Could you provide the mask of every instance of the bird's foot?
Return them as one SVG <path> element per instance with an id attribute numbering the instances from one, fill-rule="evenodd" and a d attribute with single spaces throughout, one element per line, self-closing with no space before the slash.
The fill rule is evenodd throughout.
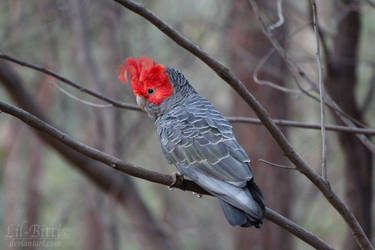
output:
<path id="1" fill-rule="evenodd" d="M 184 179 L 184 177 L 181 173 L 177 172 L 174 172 L 172 175 L 173 181 L 169 187 L 171 190 L 173 187 L 177 187 L 179 186 L 183 183 Z"/>

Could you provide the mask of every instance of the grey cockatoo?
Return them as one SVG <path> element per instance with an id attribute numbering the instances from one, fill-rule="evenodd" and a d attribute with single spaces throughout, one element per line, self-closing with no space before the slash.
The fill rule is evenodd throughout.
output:
<path id="1" fill-rule="evenodd" d="M 224 116 L 206 99 L 198 94 L 190 84 L 183 74 L 174 69 L 157 63 L 153 60 L 145 57 L 129 58 L 119 67 L 119 79 L 127 83 L 127 72 L 129 72 L 132 89 L 136 97 L 137 104 L 154 120 L 160 140 L 162 152 L 170 164 L 174 164 L 180 173 L 189 178 L 209 193 L 217 197 L 228 221 L 232 225 L 238 225 L 244 227 L 254 226 L 259 228 L 262 223 L 265 212 L 265 207 L 262 193 L 255 183 L 249 164 L 250 160 L 245 152 L 235 139 L 231 126 Z"/>

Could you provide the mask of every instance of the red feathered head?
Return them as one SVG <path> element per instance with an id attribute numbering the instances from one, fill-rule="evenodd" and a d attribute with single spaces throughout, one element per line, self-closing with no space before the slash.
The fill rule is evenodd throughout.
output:
<path id="1" fill-rule="evenodd" d="M 161 64 L 157 64 L 153 59 L 148 58 L 144 56 L 137 58 L 138 59 L 131 57 L 127 58 L 123 64 L 119 66 L 119 73 L 118 78 L 124 83 L 128 83 L 127 72 L 129 71 L 130 78 L 131 82 L 131 86 L 133 91 L 136 96 L 144 97 L 149 103 L 153 103 L 159 105 L 166 98 L 172 95 L 173 87 L 169 80 L 168 74 L 167 74 L 165 66 Z"/>

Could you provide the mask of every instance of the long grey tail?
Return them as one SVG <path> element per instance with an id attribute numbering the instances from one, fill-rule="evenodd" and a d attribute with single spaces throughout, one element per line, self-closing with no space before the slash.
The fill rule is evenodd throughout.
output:
<path id="1" fill-rule="evenodd" d="M 257 216 L 251 215 L 219 199 L 220 204 L 222 208 L 226 218 L 231 225 L 236 226 L 247 227 L 254 226 L 259 229 L 263 222 L 265 211 L 265 207 L 263 195 L 261 191 L 258 187 L 253 180 L 252 180 L 247 183 L 247 187 L 254 201 L 257 205 L 261 211 L 260 215 L 261 216 Z"/>

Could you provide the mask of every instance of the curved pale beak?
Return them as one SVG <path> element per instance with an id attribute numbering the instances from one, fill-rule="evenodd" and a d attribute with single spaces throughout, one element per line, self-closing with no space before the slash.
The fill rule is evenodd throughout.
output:
<path id="1" fill-rule="evenodd" d="M 136 99 L 137 104 L 143 111 L 144 109 L 145 104 L 146 106 L 146 99 L 142 96 L 138 96 L 137 94 Z"/>

